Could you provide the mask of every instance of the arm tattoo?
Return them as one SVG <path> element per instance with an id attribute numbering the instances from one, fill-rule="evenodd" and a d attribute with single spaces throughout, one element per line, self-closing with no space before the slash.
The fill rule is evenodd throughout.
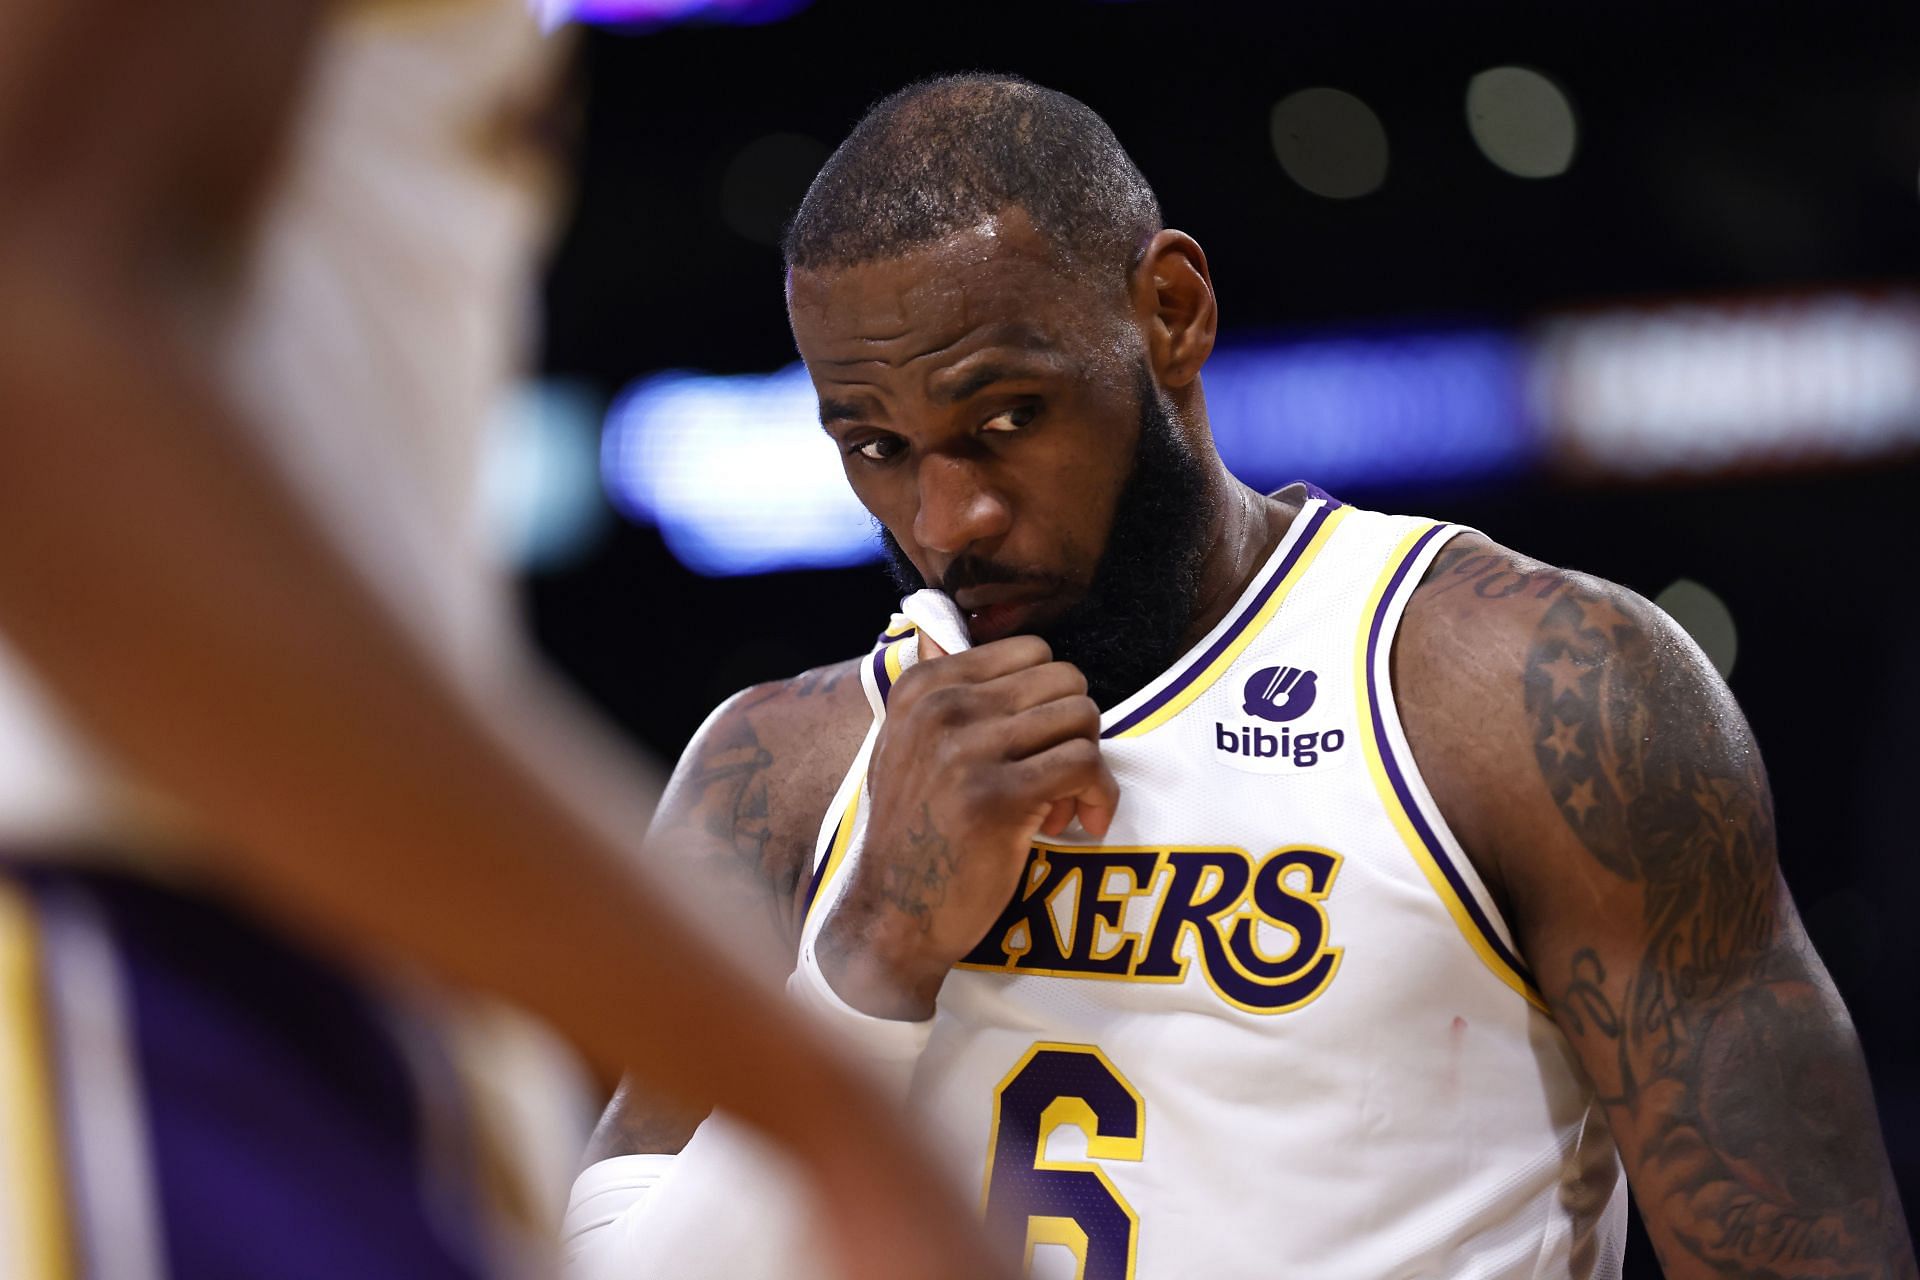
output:
<path id="1" fill-rule="evenodd" d="M 1913 1277 L 1912 1256 L 1877 1136 L 1871 1095 L 1848 1025 L 1787 910 L 1778 882 L 1771 797 L 1757 751 L 1731 700 L 1675 641 L 1644 629 L 1604 595 L 1575 588 L 1549 606 L 1535 633 L 1525 669 L 1525 699 L 1538 767 L 1565 822 L 1601 866 L 1641 889 L 1646 943 L 1632 972 L 1609 972 L 1599 949 L 1579 949 L 1552 999 L 1561 1023 L 1584 1050 L 1604 1103 L 1630 1116 L 1643 1151 L 1638 1193 L 1696 1262 L 1719 1274 L 1747 1277 Z"/>
<path id="2" fill-rule="evenodd" d="M 810 670 L 788 682 L 787 692 L 798 699 L 831 693 L 849 673 L 850 668 L 844 664 Z"/>
<path id="3" fill-rule="evenodd" d="M 724 863 L 723 870 L 749 876 L 753 884 L 768 886 L 780 901 L 792 897 L 801 867 L 782 854 L 772 836 L 767 773 L 774 764 L 774 756 L 763 746 L 746 714 L 738 714 L 723 721 L 686 766 L 685 786 L 692 799 L 686 812 L 676 816 L 675 826 L 699 828 L 708 838 L 703 844 L 712 857 Z"/>
<path id="4" fill-rule="evenodd" d="M 882 899 L 892 908 L 926 925 L 945 903 L 949 884 L 956 868 L 956 861 L 947 839 L 933 823 L 928 804 L 923 801 L 918 821 L 907 828 L 905 856 L 887 864 L 881 887 Z"/>
<path id="5" fill-rule="evenodd" d="M 928 803 L 923 802 L 918 817 L 909 825 L 899 855 L 882 860 L 878 851 L 862 854 L 876 859 L 879 869 L 872 898 L 856 908 L 862 920 L 870 920 L 883 913 L 892 913 L 912 921 L 917 931 L 925 934 L 948 898 L 949 888 L 957 868 L 957 856 L 947 838 L 934 823 Z M 815 943 L 822 958 L 832 957 L 836 963 L 856 958 L 859 948 L 853 933 L 824 928 Z M 844 902 L 839 910 L 849 909 Z"/>

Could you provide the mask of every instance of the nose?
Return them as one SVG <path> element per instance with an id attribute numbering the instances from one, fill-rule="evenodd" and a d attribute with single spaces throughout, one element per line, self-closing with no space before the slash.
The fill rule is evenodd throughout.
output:
<path id="1" fill-rule="evenodd" d="M 978 465 L 971 459 L 931 453 L 921 462 L 917 473 L 918 506 L 913 525 L 914 538 L 921 547 L 945 555 L 958 555 L 971 544 L 990 541 L 1004 535 L 1010 523 L 1010 510 L 1004 498 L 987 483 Z"/>

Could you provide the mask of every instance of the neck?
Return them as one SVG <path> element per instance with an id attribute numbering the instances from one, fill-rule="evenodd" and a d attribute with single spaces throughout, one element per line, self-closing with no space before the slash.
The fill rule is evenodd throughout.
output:
<path id="1" fill-rule="evenodd" d="M 1209 491 L 1214 514 L 1209 532 L 1210 545 L 1202 569 L 1196 611 L 1182 643 L 1191 647 L 1223 618 L 1286 535 L 1302 504 L 1288 491 L 1271 499 L 1247 486 L 1229 473 L 1216 455 L 1212 458 L 1215 480 Z"/>

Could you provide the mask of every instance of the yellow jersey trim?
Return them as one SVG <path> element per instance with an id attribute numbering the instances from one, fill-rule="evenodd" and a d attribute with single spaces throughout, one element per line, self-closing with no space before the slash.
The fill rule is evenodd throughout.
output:
<path id="1" fill-rule="evenodd" d="M 1362 611 L 1362 621 L 1355 649 L 1354 686 L 1362 702 L 1359 724 L 1363 754 L 1385 812 L 1416 863 L 1476 955 L 1501 982 L 1544 1013 L 1550 1011 L 1544 999 L 1532 983 L 1497 951 L 1493 941 L 1477 921 L 1439 863 L 1447 856 L 1444 850 L 1431 848 L 1421 836 L 1388 775 L 1387 762 L 1373 724 L 1377 707 L 1368 665 L 1372 623 L 1385 604 L 1389 589 L 1423 537 L 1442 527 L 1441 522 L 1427 522 L 1411 530 L 1393 550 Z"/>
<path id="2" fill-rule="evenodd" d="M 802 922 L 803 931 L 841 869 L 852 840 L 864 785 L 864 768 L 856 781 L 850 798 L 842 814 L 819 884 Z"/>
<path id="3" fill-rule="evenodd" d="M 886 668 L 889 684 L 898 680 L 903 670 L 902 647 L 908 643 L 917 643 L 917 638 L 898 640 L 888 645 L 885 657 Z"/>
<path id="4" fill-rule="evenodd" d="M 11 1203 L 0 1207 L 0 1271 L 43 1280 L 70 1280 L 76 1274 L 63 1166 L 55 1119 L 58 1113 L 50 1069 L 51 1052 L 40 988 L 38 932 L 28 899 L 19 890 L 0 883 L 0 1161 L 6 1168 L 4 1184 L 12 1189 Z"/>

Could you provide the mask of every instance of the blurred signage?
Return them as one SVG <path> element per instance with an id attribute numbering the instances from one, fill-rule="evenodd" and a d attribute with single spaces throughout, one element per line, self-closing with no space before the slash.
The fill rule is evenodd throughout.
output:
<path id="1" fill-rule="evenodd" d="M 1550 319 L 1537 334 L 1536 391 L 1548 433 L 1547 452 L 1563 470 L 1633 477 L 1769 469 L 1852 461 L 1920 444 L 1920 297 L 1829 295 L 1625 309 Z"/>

